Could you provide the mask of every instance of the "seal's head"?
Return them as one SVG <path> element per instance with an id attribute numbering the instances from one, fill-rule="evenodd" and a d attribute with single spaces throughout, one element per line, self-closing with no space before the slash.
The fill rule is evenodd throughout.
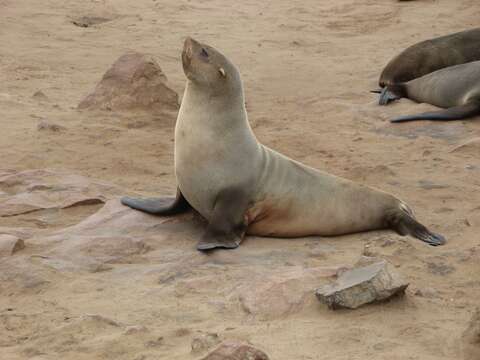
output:
<path id="1" fill-rule="evenodd" d="M 239 73 L 235 66 L 222 54 L 217 50 L 210 46 L 199 42 L 189 37 L 185 39 L 182 55 L 182 61 L 184 72 L 187 78 L 196 85 L 200 86 L 211 91 L 223 93 L 229 90 L 237 90 L 241 89 L 241 82 Z"/>

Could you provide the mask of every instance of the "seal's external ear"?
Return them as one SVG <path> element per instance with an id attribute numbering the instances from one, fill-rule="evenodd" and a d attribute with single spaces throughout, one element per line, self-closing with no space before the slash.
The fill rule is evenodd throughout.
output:
<path id="1" fill-rule="evenodd" d="M 219 68 L 219 70 L 218 70 L 222 77 L 226 77 L 226 73 L 224 69 L 223 68 Z"/>

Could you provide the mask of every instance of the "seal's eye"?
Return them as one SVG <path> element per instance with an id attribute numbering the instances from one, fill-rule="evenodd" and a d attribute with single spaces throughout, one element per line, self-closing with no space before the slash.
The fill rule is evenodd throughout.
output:
<path id="1" fill-rule="evenodd" d="M 202 56 L 206 57 L 207 59 L 208 57 L 209 56 L 207 52 L 203 47 L 201 51 Z"/>

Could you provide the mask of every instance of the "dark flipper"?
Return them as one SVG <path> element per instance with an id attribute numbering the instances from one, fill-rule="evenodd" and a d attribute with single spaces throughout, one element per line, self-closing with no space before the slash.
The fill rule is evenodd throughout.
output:
<path id="1" fill-rule="evenodd" d="M 248 205 L 248 201 L 243 191 L 235 189 L 228 189 L 220 193 L 217 197 L 214 207 L 213 214 L 206 231 L 197 245 L 197 249 L 201 251 L 213 250 L 217 248 L 232 249 L 238 247 L 243 239 L 247 226 L 244 217 L 245 212 Z"/>
<path id="2" fill-rule="evenodd" d="M 444 110 L 431 112 L 427 112 L 419 114 L 413 115 L 402 116 L 391 120 L 392 123 L 403 122 L 417 120 L 447 121 L 464 119 L 470 117 L 480 114 L 480 102 L 471 102 L 465 104 L 461 106 L 452 107 Z"/>
<path id="3" fill-rule="evenodd" d="M 384 88 L 380 88 L 382 89 L 370 90 L 370 94 L 371 93 L 381 94 L 383 89 Z"/>
<path id="4" fill-rule="evenodd" d="M 153 198 L 149 198 L 145 199 L 137 198 L 124 197 L 120 200 L 122 204 L 137 210 L 152 214 L 168 216 L 177 214 L 188 211 L 191 207 L 187 201 L 184 197 L 179 189 L 177 189 L 176 197 Z"/>
<path id="5" fill-rule="evenodd" d="M 442 235 L 434 233 L 428 230 L 425 226 L 421 224 L 410 214 L 402 209 L 398 209 L 388 216 L 388 220 L 389 226 L 401 235 L 410 235 L 430 245 L 434 246 L 443 245 L 446 243 L 446 239 Z"/>
<path id="6" fill-rule="evenodd" d="M 403 96 L 398 95 L 394 92 L 389 89 L 389 87 L 383 87 L 380 93 L 379 101 L 379 105 L 387 105 L 389 102 L 397 100 L 401 98 Z"/>

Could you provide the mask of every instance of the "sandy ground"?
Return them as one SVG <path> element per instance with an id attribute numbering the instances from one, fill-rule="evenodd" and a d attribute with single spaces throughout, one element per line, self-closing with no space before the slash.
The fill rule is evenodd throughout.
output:
<path id="1" fill-rule="evenodd" d="M 422 122 L 391 126 L 386 120 L 395 115 L 417 112 L 431 107 L 404 100 L 385 108 L 378 107 L 369 89 L 374 89 L 382 67 L 396 52 L 417 41 L 479 25 L 480 8 L 477 0 L 429 0 L 409 2 L 362 0 L 242 1 L 126 0 L 44 1 L 0 0 L 0 95 L 1 123 L 0 138 L 1 170 L 58 169 L 111 183 L 127 192 L 154 195 L 174 193 L 173 148 L 174 112 L 161 115 L 79 111 L 75 108 L 117 58 L 130 49 L 155 55 L 174 89 L 181 95 L 185 82 L 179 58 L 184 36 L 190 35 L 220 48 L 237 64 L 243 74 L 250 120 L 259 139 L 269 146 L 307 164 L 391 192 L 409 203 L 423 223 L 448 237 L 448 245 L 434 249 L 415 240 L 380 231 L 341 237 L 282 240 L 250 238 L 238 250 L 209 258 L 193 250 L 198 229 L 185 226 L 188 235 L 177 244 L 171 239 L 150 238 L 149 246 L 155 251 L 110 264 L 108 271 L 95 272 L 68 270 L 34 264 L 35 255 L 51 248 L 38 235 L 15 257 L 26 273 L 39 275 L 44 280 L 26 287 L 20 277 L 2 281 L 0 288 L 0 359 L 195 359 L 202 355 L 190 353 L 192 339 L 200 333 L 215 332 L 222 338 L 247 339 L 277 360 L 298 359 L 451 359 L 456 356 L 460 339 L 480 296 L 480 191 L 479 141 L 456 149 L 461 144 L 480 137 L 480 124 L 475 120 L 444 123 Z M 279 312 L 247 311 L 235 296 L 251 279 L 248 274 L 279 276 L 290 268 L 300 272 L 315 266 L 351 266 L 367 250 L 388 257 L 411 283 L 405 298 L 352 311 L 332 312 L 317 302 L 310 291 L 297 308 Z M 0 217 L 0 227 L 27 227 L 44 236 L 76 223 L 99 210 L 98 204 L 83 209 L 56 212 L 50 222 L 40 222 L 29 216 Z M 183 268 L 178 258 L 168 260 L 177 267 L 171 281 L 165 281 L 165 253 L 176 248 L 189 256 Z M 112 20 L 86 29 L 72 24 L 71 19 L 83 15 L 101 16 Z M 41 118 L 66 128 L 61 132 L 37 131 Z M 49 99 L 31 97 L 40 89 Z M 274 292 L 261 301 L 276 303 Z"/>

